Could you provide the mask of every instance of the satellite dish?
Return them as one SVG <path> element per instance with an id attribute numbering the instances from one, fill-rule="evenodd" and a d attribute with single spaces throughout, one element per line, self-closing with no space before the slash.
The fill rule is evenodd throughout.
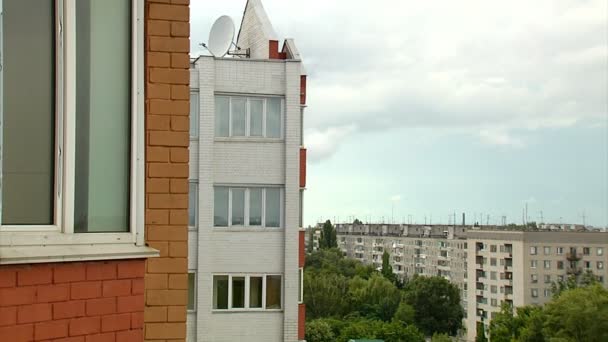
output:
<path id="1" fill-rule="evenodd" d="M 221 57 L 225 56 L 228 52 L 232 44 L 235 32 L 234 21 L 228 16 L 225 15 L 218 18 L 214 23 L 210 31 L 208 42 L 208 49 L 213 56 L 217 57 Z"/>

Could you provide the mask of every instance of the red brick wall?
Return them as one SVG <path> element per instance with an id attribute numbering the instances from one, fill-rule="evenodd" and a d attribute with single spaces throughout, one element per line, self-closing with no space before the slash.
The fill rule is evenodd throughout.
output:
<path id="1" fill-rule="evenodd" d="M 307 80 L 307 76 L 305 75 L 301 75 L 300 78 L 300 103 L 301 105 L 305 105 L 306 103 L 306 98 Z"/>
<path id="2" fill-rule="evenodd" d="M 125 260 L 121 261 L 56 263 L 15 266 L 3 266 L 0 270 L 0 342 L 43 341 L 83 342 L 88 341 L 129 342 L 143 341 L 144 280 L 145 260 Z"/>
<path id="3" fill-rule="evenodd" d="M 305 328 L 306 312 L 306 308 L 305 304 L 299 304 L 298 309 L 298 339 L 300 340 L 304 340 L 305 338 Z"/>
<path id="4" fill-rule="evenodd" d="M 146 284 L 145 341 L 184 341 L 186 336 L 187 277 L 187 258 L 188 254 L 187 239 L 188 207 L 189 83 L 189 0 L 146 0 L 146 128 L 147 132 L 146 147 L 146 243 L 160 251 L 160 257 L 148 259 L 145 280 Z"/>
<path id="5" fill-rule="evenodd" d="M 300 166 L 299 179 L 301 189 L 306 187 L 306 181 L 307 161 L 307 152 L 306 148 L 300 148 Z"/>

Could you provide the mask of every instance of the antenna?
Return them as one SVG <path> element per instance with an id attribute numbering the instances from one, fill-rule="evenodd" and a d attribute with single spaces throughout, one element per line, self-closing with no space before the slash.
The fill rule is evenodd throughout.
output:
<path id="1" fill-rule="evenodd" d="M 211 27 L 207 44 L 201 43 L 200 45 L 204 47 L 215 57 L 221 58 L 227 54 L 230 55 L 249 57 L 249 49 L 242 50 L 233 42 L 235 31 L 234 21 L 228 16 L 224 15 L 218 18 Z M 232 51 L 229 50 L 233 46 L 237 49 Z"/>

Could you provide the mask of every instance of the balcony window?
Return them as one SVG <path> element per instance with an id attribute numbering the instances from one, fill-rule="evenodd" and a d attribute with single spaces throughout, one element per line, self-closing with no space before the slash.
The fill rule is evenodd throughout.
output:
<path id="1" fill-rule="evenodd" d="M 556 250 L 556 254 L 559 255 L 563 255 L 564 251 L 564 248 L 562 247 L 557 247 Z"/>
<path id="2" fill-rule="evenodd" d="M 99 235 L 99 239 L 143 244 L 143 234 L 133 234 L 138 229 L 143 229 L 142 215 L 143 165 L 137 161 L 143 159 L 143 101 L 140 95 L 143 82 L 143 65 L 137 62 L 143 55 L 143 23 L 138 24 L 140 1 L 109 0 L 101 1 L 6 0 L 2 2 L 2 17 L 0 21 L 0 42 L 2 123 L 0 194 L 1 228 L 0 241 L 9 241 L 24 231 L 45 233 L 27 238 L 27 245 L 64 245 L 78 244 L 91 245 L 91 239 L 75 233 L 118 233 L 113 235 Z"/>
<path id="3" fill-rule="evenodd" d="M 530 267 L 532 268 L 536 268 L 537 266 L 537 260 L 531 260 L 530 263 Z"/>
<path id="4" fill-rule="evenodd" d="M 532 274 L 530 275 L 531 277 L 531 283 L 537 283 L 538 281 L 538 275 L 536 274 Z"/>
<path id="5" fill-rule="evenodd" d="M 531 297 L 533 298 L 537 298 L 538 296 L 538 289 L 534 288 L 532 289 L 531 290 Z"/>
<path id="6" fill-rule="evenodd" d="M 551 261 L 549 260 L 544 260 L 544 269 L 550 269 L 551 267 Z"/>
<path id="7" fill-rule="evenodd" d="M 546 288 L 544 290 L 544 297 L 546 298 L 551 297 L 551 290 L 552 289 Z"/>
<path id="8" fill-rule="evenodd" d="M 535 246 L 531 246 L 530 249 L 530 255 L 537 255 L 537 247 Z"/>
<path id="9" fill-rule="evenodd" d="M 584 247 L 583 250 L 583 255 L 588 256 L 591 254 L 591 248 L 587 247 Z"/>
<path id="10" fill-rule="evenodd" d="M 544 275 L 544 283 L 551 283 L 551 275 Z"/>
<path id="11" fill-rule="evenodd" d="M 221 95 L 215 97 L 215 137 L 240 137 L 263 138 L 270 138 L 277 139 L 282 137 L 284 102 L 283 98 L 277 97 L 261 97 L 229 96 Z"/>
<path id="12" fill-rule="evenodd" d="M 214 189 L 214 227 L 230 227 L 234 226 L 245 227 L 257 227 L 278 228 L 282 226 L 282 188 L 274 187 L 232 187 L 216 186 Z"/>
<path id="13" fill-rule="evenodd" d="M 241 275 L 213 275 L 213 310 L 232 310 L 236 311 L 251 310 L 272 310 L 281 309 L 282 295 L 282 275 L 267 275 L 243 274 Z"/>
<path id="14" fill-rule="evenodd" d="M 596 254 L 599 256 L 603 256 L 603 247 L 597 247 L 596 250 Z"/>
<path id="15" fill-rule="evenodd" d="M 604 265 L 603 261 L 597 261 L 596 265 L 598 270 L 602 270 L 604 269 Z"/>

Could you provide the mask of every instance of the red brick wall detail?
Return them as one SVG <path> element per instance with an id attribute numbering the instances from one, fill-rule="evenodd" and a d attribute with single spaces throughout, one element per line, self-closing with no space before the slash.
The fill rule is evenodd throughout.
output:
<path id="1" fill-rule="evenodd" d="M 299 231 L 299 266 L 297 266 L 301 268 L 304 267 L 305 263 L 305 232 L 306 231 L 303 230 Z"/>
<path id="2" fill-rule="evenodd" d="M 152 258 L 147 261 L 145 278 L 146 306 L 143 320 L 145 327 L 144 336 L 146 341 L 186 341 L 187 270 L 188 180 L 189 147 L 189 35 L 189 0 L 146 0 L 146 54 L 145 58 L 146 70 L 146 239 L 148 245 L 160 251 L 160 258 Z"/>
<path id="3" fill-rule="evenodd" d="M 300 179 L 300 187 L 305 189 L 306 185 L 307 161 L 307 152 L 306 148 L 301 148 L 300 151 L 300 171 L 299 175 Z"/>
<path id="4" fill-rule="evenodd" d="M 276 40 L 269 40 L 269 59 L 283 59 L 283 60 L 287 58 L 287 54 L 284 52 L 279 52 L 279 42 Z"/>
<path id="5" fill-rule="evenodd" d="M 301 303 L 303 304 L 299 304 L 298 311 L 298 339 L 300 340 L 304 340 L 305 338 L 305 329 L 306 309 L 305 304 Z"/>
<path id="6" fill-rule="evenodd" d="M 306 98 L 307 80 L 307 76 L 305 75 L 301 75 L 300 78 L 300 103 L 301 105 L 305 105 L 306 103 Z"/>
<path id="7" fill-rule="evenodd" d="M 107 341 L 111 342 L 126 341 L 143 341 L 144 294 L 143 288 L 145 261 L 139 259 L 117 261 L 56 263 L 10 266 L 1 266 L 0 271 L 0 340 L 13 342 L 28 341 Z"/>

